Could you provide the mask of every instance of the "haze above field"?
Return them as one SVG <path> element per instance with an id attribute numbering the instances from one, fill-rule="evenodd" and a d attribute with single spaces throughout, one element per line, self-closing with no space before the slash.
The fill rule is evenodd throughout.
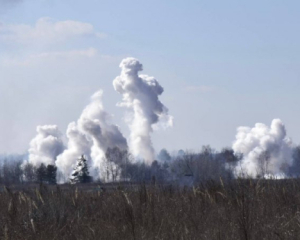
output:
<path id="1" fill-rule="evenodd" d="M 269 126 L 273 118 L 280 118 L 286 124 L 288 134 L 296 144 L 300 142 L 300 130 L 298 105 L 300 101 L 299 87 L 300 35 L 298 31 L 300 3 L 296 1 L 251 1 L 247 2 L 233 1 L 136 1 L 72 1 L 32 0 L 16 1 L 0 0 L 0 145 L 0 152 L 13 153 L 24 152 L 28 149 L 30 140 L 36 135 L 36 125 L 57 124 L 64 133 L 68 124 L 77 119 L 89 101 L 90 96 L 100 88 L 104 90 L 103 102 L 107 112 L 114 114 L 113 122 L 118 124 L 126 137 L 130 133 L 123 120 L 124 110 L 115 106 L 121 99 L 120 95 L 113 89 L 112 82 L 120 73 L 119 64 L 124 57 L 136 57 L 144 64 L 144 73 L 155 77 L 165 90 L 161 98 L 174 118 L 174 126 L 164 131 L 154 132 L 153 143 L 157 151 L 164 147 L 171 151 L 181 149 L 200 149 L 202 145 L 209 144 L 218 149 L 227 146 L 231 146 L 236 134 L 236 127 L 247 126 L 253 127 L 256 122 L 263 122 Z"/>

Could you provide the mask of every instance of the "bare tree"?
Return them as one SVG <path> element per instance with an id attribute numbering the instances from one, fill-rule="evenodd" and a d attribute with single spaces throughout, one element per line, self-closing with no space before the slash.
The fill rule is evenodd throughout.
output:
<path id="1" fill-rule="evenodd" d="M 3 182 L 6 184 L 18 183 L 22 183 L 23 181 L 23 172 L 21 167 L 22 163 L 22 160 L 13 160 L 9 161 L 8 159 L 5 159 L 3 165 L 2 170 L 2 174 Z"/>
<path id="2" fill-rule="evenodd" d="M 258 158 L 259 165 L 259 169 L 257 170 L 258 172 L 258 177 L 262 177 L 263 178 L 270 173 L 269 170 L 270 157 L 270 153 L 267 151 L 265 151 L 261 153 Z"/>
<path id="3" fill-rule="evenodd" d="M 23 168 L 23 174 L 26 182 L 31 182 L 35 181 L 35 175 L 36 169 L 31 163 L 27 163 Z"/>
<path id="4" fill-rule="evenodd" d="M 106 179 L 109 180 L 115 181 L 119 179 L 123 176 L 123 180 L 127 179 L 126 178 L 128 166 L 129 159 L 128 151 L 126 150 L 122 150 L 117 147 L 113 147 L 115 148 L 108 148 L 105 154 L 106 170 Z M 123 174 L 121 173 L 124 172 Z"/>

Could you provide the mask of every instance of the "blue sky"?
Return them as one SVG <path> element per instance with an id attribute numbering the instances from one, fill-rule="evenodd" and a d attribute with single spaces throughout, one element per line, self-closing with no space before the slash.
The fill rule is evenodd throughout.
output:
<path id="1" fill-rule="evenodd" d="M 57 124 L 63 133 L 68 123 L 77 119 L 92 93 L 101 88 L 104 90 L 104 102 L 106 110 L 114 115 L 113 121 L 120 126 L 126 136 L 129 132 L 123 121 L 124 110 L 116 107 L 116 103 L 121 100 L 119 94 L 113 90 L 112 81 L 120 72 L 118 65 L 123 58 L 130 56 L 138 58 L 144 65 L 144 73 L 155 77 L 165 89 L 161 99 L 174 117 L 174 128 L 162 131 L 153 133 L 153 141 L 157 151 L 163 147 L 171 151 L 181 149 L 200 149 L 202 145 L 208 144 L 217 149 L 231 145 L 235 138 L 237 126 L 252 126 L 258 121 L 269 125 L 273 118 L 280 118 L 286 125 L 289 135 L 297 145 L 300 141 L 299 106 L 300 68 L 299 1 L 191 1 L 157 1 L 113 1 L 89 0 L 83 1 L 67 0 L 59 1 L 45 0 L 41 1 L 33 0 L 15 1 L 14 5 L 5 0 L 0 0 L 0 110 L 2 114 L 0 121 L 0 152 L 19 152 L 26 151 L 30 140 L 34 137 L 36 124 Z M 52 31 L 58 25 L 62 31 Z M 69 20 L 69 24 L 60 24 Z"/>

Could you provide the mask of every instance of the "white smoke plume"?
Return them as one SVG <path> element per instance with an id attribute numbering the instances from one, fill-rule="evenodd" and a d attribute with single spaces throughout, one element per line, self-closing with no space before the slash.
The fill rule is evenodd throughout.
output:
<path id="1" fill-rule="evenodd" d="M 236 166 L 235 170 L 236 176 L 247 177 L 255 177 L 260 176 L 264 177 L 269 176 L 280 177 L 284 177 L 288 167 L 292 165 L 292 141 L 287 136 L 285 127 L 280 119 L 274 119 L 269 127 L 261 123 L 257 123 L 254 128 L 244 127 L 239 127 L 237 130 L 236 140 L 233 144 L 233 149 L 235 153 L 242 154 L 243 157 L 240 163 Z"/>
<path id="2" fill-rule="evenodd" d="M 61 140 L 62 135 L 57 126 L 55 125 L 47 125 L 43 126 L 38 126 L 36 130 L 37 134 L 35 138 L 30 142 L 29 157 L 28 162 L 34 165 L 34 166 L 38 166 L 43 163 L 47 166 L 50 164 L 54 164 L 57 156 L 62 153 L 64 149 L 64 145 L 62 139 Z"/>
<path id="3" fill-rule="evenodd" d="M 126 58 L 120 63 L 121 75 L 116 78 L 113 82 L 114 89 L 123 96 L 123 100 L 118 106 L 130 108 L 132 111 L 132 115 L 128 121 L 131 132 L 130 137 L 130 142 L 131 150 L 134 156 L 142 157 L 147 163 L 151 163 L 154 159 L 155 155 L 151 139 L 151 134 L 155 125 L 161 121 L 165 122 L 165 126 L 171 126 L 173 118 L 168 114 L 168 110 L 161 102 L 158 97 L 165 91 L 155 78 L 145 75 L 139 75 L 139 72 L 143 70 L 142 65 L 136 58 Z"/>
<path id="4" fill-rule="evenodd" d="M 70 124 L 67 131 L 68 143 L 68 147 L 57 159 L 56 163 L 59 169 L 67 176 L 72 172 L 72 168 L 80 155 L 84 154 L 93 168 L 101 168 L 102 166 L 106 151 L 108 147 L 118 147 L 121 149 L 127 149 L 127 142 L 117 126 L 110 123 L 111 116 L 104 109 L 102 102 L 102 97 L 103 93 L 101 89 L 93 95 L 90 102 L 83 111 L 78 121 Z"/>
<path id="5" fill-rule="evenodd" d="M 92 145 L 91 143 L 87 138 L 78 128 L 77 123 L 73 122 L 68 125 L 68 126 L 66 134 L 67 136 L 68 142 L 67 147 L 63 153 L 57 157 L 56 164 L 58 168 L 64 175 L 68 177 L 71 173 L 73 169 L 73 166 L 76 162 L 78 157 L 82 155 L 83 153 L 90 161 L 90 154 L 91 150 L 90 150 Z"/>
<path id="6" fill-rule="evenodd" d="M 78 124 L 80 128 L 88 137 L 93 143 L 91 155 L 93 162 L 94 167 L 100 167 L 106 151 L 108 147 L 109 148 L 117 147 L 123 150 L 127 148 L 127 141 L 122 134 L 118 126 L 110 123 L 111 115 L 107 113 L 104 109 L 102 102 L 102 97 L 103 93 L 101 89 L 91 97 L 91 102 L 84 110 L 78 121 Z"/>

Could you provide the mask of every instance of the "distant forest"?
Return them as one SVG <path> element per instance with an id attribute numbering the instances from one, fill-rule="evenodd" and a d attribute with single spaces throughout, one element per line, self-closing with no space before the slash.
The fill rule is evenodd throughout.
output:
<path id="1" fill-rule="evenodd" d="M 110 148 L 106 151 L 105 158 L 105 164 L 101 169 L 91 170 L 86 161 L 80 163 L 80 156 L 73 170 L 72 176 L 65 176 L 58 170 L 56 166 L 42 164 L 38 167 L 24 161 L 27 155 L 4 155 L 0 156 L 0 184 L 8 185 L 13 184 L 40 183 L 50 184 L 63 183 L 71 183 L 96 182 L 100 183 L 111 182 L 156 183 L 160 184 L 167 183 L 172 183 L 182 185 L 192 185 L 202 183 L 210 180 L 225 181 L 237 178 L 251 178 L 246 175 L 237 175 L 235 169 L 239 168 L 239 164 L 243 157 L 242 155 L 234 154 L 233 150 L 229 148 L 225 148 L 221 151 L 217 151 L 208 146 L 203 146 L 201 151 L 197 153 L 196 152 L 180 150 L 174 154 L 170 154 L 166 149 L 162 149 L 157 156 L 157 160 L 154 160 L 151 165 L 147 165 L 142 161 L 136 160 L 125 150 L 121 150 L 117 148 Z M 294 178 L 300 176 L 300 146 L 293 148 L 293 165 L 285 168 L 283 176 L 272 176 L 268 175 L 268 167 L 270 163 L 266 152 L 260 156 L 259 160 L 260 164 L 257 170 L 256 178 Z M 92 172 L 90 171 L 98 171 L 98 173 Z"/>

